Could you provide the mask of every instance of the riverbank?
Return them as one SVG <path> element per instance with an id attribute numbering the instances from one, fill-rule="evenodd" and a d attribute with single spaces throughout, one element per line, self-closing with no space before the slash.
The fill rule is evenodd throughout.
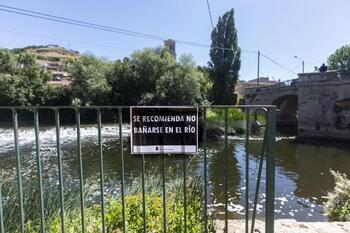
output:
<path id="1" fill-rule="evenodd" d="M 275 221 L 275 232 L 278 233 L 350 233 L 350 222 L 299 222 L 293 219 L 279 219 Z M 245 220 L 228 220 L 228 228 L 230 233 L 240 233 L 245 232 Z M 264 232 L 265 226 L 263 220 L 256 220 L 255 229 L 262 233 Z M 215 222 L 217 228 L 217 232 L 223 232 L 226 223 L 222 220 Z M 251 224 L 251 220 L 249 223 Z"/>

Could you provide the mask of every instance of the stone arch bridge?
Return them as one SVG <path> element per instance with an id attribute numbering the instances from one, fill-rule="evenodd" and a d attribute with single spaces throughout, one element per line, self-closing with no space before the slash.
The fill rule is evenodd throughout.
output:
<path id="1" fill-rule="evenodd" d="M 317 72 L 299 74 L 299 78 L 278 83 L 272 86 L 266 87 L 245 88 L 245 96 L 246 104 L 259 105 L 276 105 L 279 110 L 277 116 L 277 123 L 280 125 L 290 125 L 298 127 L 298 136 L 303 137 L 316 137 L 342 139 L 350 140 L 350 77 L 341 79 L 335 71 Z"/>

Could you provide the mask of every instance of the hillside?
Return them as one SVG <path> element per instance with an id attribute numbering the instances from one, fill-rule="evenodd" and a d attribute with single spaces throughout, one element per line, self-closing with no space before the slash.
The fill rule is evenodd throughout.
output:
<path id="1" fill-rule="evenodd" d="M 29 46 L 24 48 L 16 49 L 12 51 L 18 52 L 22 52 L 26 51 L 33 54 L 37 57 L 38 64 L 44 69 L 48 70 L 53 76 L 53 80 L 48 82 L 49 84 L 56 85 L 70 85 L 70 75 L 66 72 L 65 72 L 63 68 L 65 63 L 69 60 L 74 60 L 79 58 L 80 56 L 79 52 L 54 45 L 46 45 L 42 46 Z"/>

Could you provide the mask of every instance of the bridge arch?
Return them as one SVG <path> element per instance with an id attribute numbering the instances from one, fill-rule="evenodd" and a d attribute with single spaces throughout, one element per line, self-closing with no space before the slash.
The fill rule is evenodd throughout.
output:
<path id="1" fill-rule="evenodd" d="M 273 100 L 271 104 L 276 105 L 279 110 L 277 114 L 277 120 L 278 124 L 283 125 L 293 125 L 293 126 L 297 125 L 298 105 L 298 95 L 296 94 L 285 94 L 287 95 L 282 95 Z"/>

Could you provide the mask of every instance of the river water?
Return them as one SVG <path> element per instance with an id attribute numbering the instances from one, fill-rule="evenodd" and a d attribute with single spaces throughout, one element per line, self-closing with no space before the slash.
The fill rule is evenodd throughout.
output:
<path id="1" fill-rule="evenodd" d="M 350 148 L 347 144 L 337 143 L 306 144 L 297 142 L 294 137 L 280 135 L 277 139 L 275 218 L 291 218 L 303 221 L 324 221 L 323 208 L 324 196 L 334 188 L 334 181 L 330 169 L 350 174 Z M 245 137 L 229 137 L 228 148 L 228 181 L 229 203 L 228 208 L 230 218 L 244 218 L 245 168 Z M 223 217 L 225 194 L 224 190 L 225 172 L 224 140 L 207 143 L 208 159 L 208 185 L 209 209 L 219 218 Z M 69 190 L 69 185 L 77 183 L 79 165 L 77 157 L 76 131 L 74 127 L 66 126 L 61 128 L 61 143 L 63 155 L 63 173 L 65 184 L 65 189 Z M 93 126 L 85 126 L 81 128 L 84 178 L 88 180 L 98 180 L 99 174 L 99 158 L 97 138 L 97 128 Z M 120 177 L 119 131 L 117 127 L 110 125 L 105 125 L 102 130 L 105 175 L 111 177 Z M 55 131 L 54 127 L 44 127 L 40 132 L 41 154 L 42 158 L 44 182 L 57 182 L 57 163 Z M 25 186 L 27 180 L 36 179 L 35 135 L 32 128 L 20 127 L 19 136 L 22 169 Z M 9 179 L 13 178 L 12 183 L 16 183 L 16 169 L 13 130 L 9 128 L 1 128 L 0 133 L 0 165 L 3 176 Z M 126 186 L 131 185 L 133 177 L 139 176 L 141 167 L 141 157 L 130 155 L 128 136 L 130 131 L 127 125 L 123 125 Z M 250 140 L 249 164 L 250 184 L 249 196 L 251 208 L 254 194 L 259 155 L 261 150 L 262 138 L 255 137 Z M 187 174 L 203 176 L 203 154 L 201 149 L 199 155 L 187 157 Z M 166 173 L 182 173 L 183 160 L 181 155 L 166 156 Z M 146 171 L 159 172 L 162 162 L 162 156 L 150 155 L 146 157 Z M 263 217 L 265 190 L 265 165 L 264 167 L 259 198 L 258 217 Z M 115 192 L 120 191 L 116 188 Z"/>

